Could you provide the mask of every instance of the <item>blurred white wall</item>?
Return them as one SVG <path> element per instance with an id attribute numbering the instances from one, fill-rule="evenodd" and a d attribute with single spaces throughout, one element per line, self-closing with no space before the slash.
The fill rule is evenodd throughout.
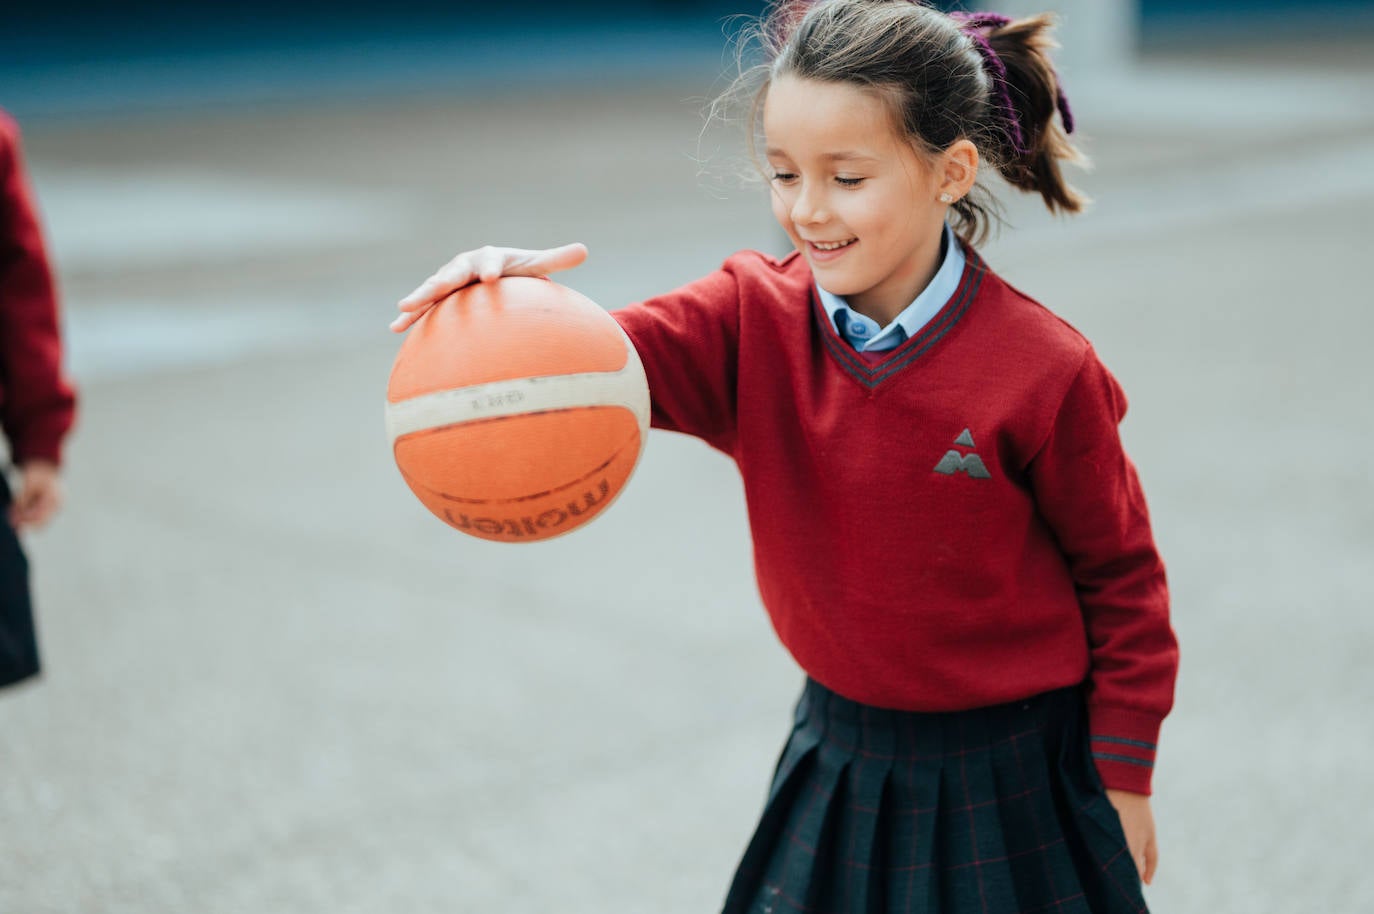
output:
<path id="1" fill-rule="evenodd" d="M 989 6 L 1009 16 L 1024 16 L 1048 10 L 1058 13 L 1060 20 L 1058 39 L 1062 46 L 1055 59 L 1071 91 L 1076 80 L 1117 74 L 1129 69 L 1135 57 L 1139 28 L 1139 0 L 1002 0 Z"/>

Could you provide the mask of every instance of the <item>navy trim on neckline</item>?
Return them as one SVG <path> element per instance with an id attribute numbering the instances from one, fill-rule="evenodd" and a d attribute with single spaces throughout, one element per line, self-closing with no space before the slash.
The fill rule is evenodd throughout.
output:
<path id="1" fill-rule="evenodd" d="M 812 283 L 810 294 L 812 310 L 823 343 L 844 371 L 871 391 L 916 361 L 940 340 L 959 322 L 978 293 L 987 267 L 971 246 L 964 244 L 966 261 L 964 272 L 953 296 L 917 334 L 890 351 L 886 358 L 870 365 L 833 329 Z"/>

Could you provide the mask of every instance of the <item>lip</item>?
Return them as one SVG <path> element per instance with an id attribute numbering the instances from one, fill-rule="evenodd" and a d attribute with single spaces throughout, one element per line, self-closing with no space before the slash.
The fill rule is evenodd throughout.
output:
<path id="1" fill-rule="evenodd" d="M 831 250 L 823 250 L 817 247 L 815 242 L 803 239 L 806 243 L 809 257 L 813 262 L 826 263 L 836 260 L 843 256 L 857 245 L 858 240 L 854 239 L 843 247 Z"/>

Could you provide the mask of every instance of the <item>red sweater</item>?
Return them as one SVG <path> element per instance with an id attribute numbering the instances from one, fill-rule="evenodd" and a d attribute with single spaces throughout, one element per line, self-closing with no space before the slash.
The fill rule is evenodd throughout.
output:
<path id="1" fill-rule="evenodd" d="M 882 707 L 924 711 L 958 710 L 1012 701 L 1087 680 L 1093 754 L 1106 785 L 1148 794 L 1159 724 L 1171 707 L 1178 652 L 1168 617 L 1167 588 L 1135 470 L 1123 451 L 1116 428 L 1126 409 L 1125 395 L 1084 338 L 1069 325 L 998 278 L 967 245 L 968 264 L 954 297 L 917 335 L 875 361 L 861 358 L 833 331 L 813 293 L 813 276 L 799 255 L 777 261 L 755 252 L 736 254 L 720 270 L 681 289 L 616 312 L 647 368 L 655 426 L 698 436 L 735 459 L 744 480 L 761 595 L 780 640 L 810 676 L 847 698 Z"/>
<path id="2" fill-rule="evenodd" d="M 0 426 L 9 442 L 12 458 L 17 464 L 37 458 L 60 463 L 62 441 L 74 418 L 74 392 L 61 373 L 61 351 L 54 284 L 21 155 L 20 136 L 16 123 L 0 110 Z"/>

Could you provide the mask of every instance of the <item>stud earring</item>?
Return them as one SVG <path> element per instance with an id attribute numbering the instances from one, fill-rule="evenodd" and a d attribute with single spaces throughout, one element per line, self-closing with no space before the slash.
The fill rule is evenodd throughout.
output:
<path id="1" fill-rule="evenodd" d="M 954 197 L 949 193 L 945 192 L 940 194 L 939 201 L 944 204 L 949 204 L 954 201 Z"/>

